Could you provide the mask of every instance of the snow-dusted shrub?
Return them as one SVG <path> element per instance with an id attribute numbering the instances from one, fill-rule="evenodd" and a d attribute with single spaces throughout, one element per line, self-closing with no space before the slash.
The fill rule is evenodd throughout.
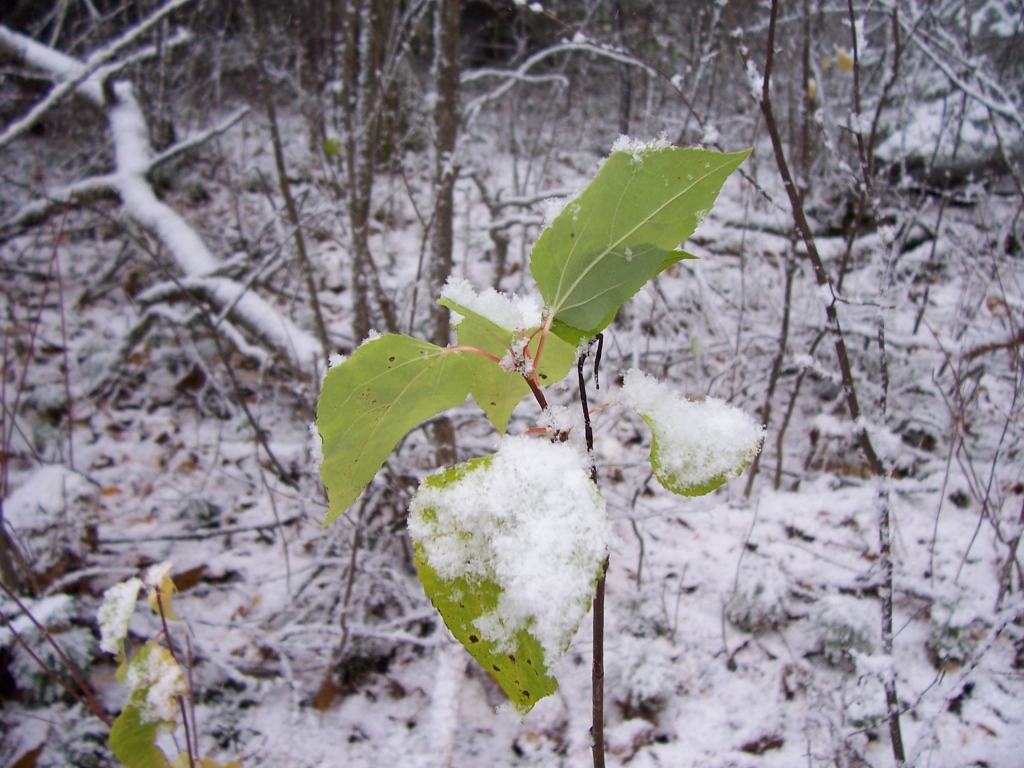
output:
<path id="1" fill-rule="evenodd" d="M 827 595 L 817 602 L 813 609 L 813 620 L 820 650 L 825 660 L 831 665 L 849 672 L 855 671 L 854 653 L 868 654 L 872 652 L 871 638 L 873 634 L 871 624 L 863 614 L 861 601 L 840 595 Z"/>
<path id="2" fill-rule="evenodd" d="M 970 658 L 977 645 L 986 635 L 987 628 L 984 622 L 976 618 L 973 612 L 963 607 L 938 604 L 931 609 L 932 628 L 925 645 L 930 659 L 936 668 L 945 671 L 953 671 L 963 666 Z"/>
<path id="3" fill-rule="evenodd" d="M 13 617 L 10 628 L 0 626 L 0 649 L 6 648 L 8 654 L 7 671 L 13 681 L 22 701 L 33 704 L 51 704 L 63 697 L 65 692 L 40 665 L 39 660 L 66 681 L 71 679 L 70 673 L 60 656 L 27 614 L 22 614 L 12 601 L 0 600 L 0 608 L 4 616 Z M 39 600 L 26 606 L 33 618 L 48 630 L 78 669 L 88 668 L 96 654 L 96 643 L 90 631 L 73 625 L 74 603 L 66 594 L 57 594 Z M 31 655 L 15 638 L 15 632 L 31 649 Z"/>
<path id="4" fill-rule="evenodd" d="M 725 615 L 728 621 L 740 630 L 754 634 L 760 634 L 780 627 L 788 617 L 786 603 L 790 587 L 788 580 L 780 571 L 766 565 L 764 567 L 756 566 L 742 571 L 734 592 L 727 602 L 725 608 Z"/>

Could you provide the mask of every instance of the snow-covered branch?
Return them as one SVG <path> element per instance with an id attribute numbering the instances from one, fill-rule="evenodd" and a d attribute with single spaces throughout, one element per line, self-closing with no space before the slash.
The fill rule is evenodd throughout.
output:
<path id="1" fill-rule="evenodd" d="M 505 81 L 492 90 L 470 101 L 465 108 L 464 119 L 467 124 L 471 123 L 485 105 L 500 98 L 520 82 L 539 82 L 538 77 L 527 74 L 536 66 L 547 59 L 559 54 L 573 52 L 588 53 L 641 69 L 649 75 L 658 75 L 651 66 L 627 53 L 608 47 L 601 46 L 586 42 L 563 42 L 544 49 L 527 58 L 519 67 L 513 70 L 486 69 L 468 72 L 461 77 L 463 83 L 470 82 L 487 77 L 502 77 Z M 556 79 L 556 76 L 546 76 L 545 80 Z"/>
<path id="2" fill-rule="evenodd" d="M 0 240 L 4 240 L 12 234 L 26 227 L 39 223 L 55 210 L 66 205 L 77 205 L 101 199 L 105 197 L 116 197 L 114 177 L 111 173 L 98 176 L 90 177 L 49 191 L 46 197 L 28 203 L 23 206 L 0 227 Z"/>
<path id="3" fill-rule="evenodd" d="M 183 294 L 189 293 L 205 301 L 218 312 L 227 309 L 229 315 L 241 326 L 271 348 L 285 352 L 294 363 L 308 365 L 319 355 L 320 349 L 315 339 L 281 314 L 257 294 L 230 278 L 207 276 L 191 276 L 172 282 L 161 283 L 146 290 L 136 298 L 143 305 L 183 298 Z"/>
<path id="4" fill-rule="evenodd" d="M 216 126 L 187 139 L 177 142 L 152 158 L 149 163 L 147 173 L 159 166 L 193 149 L 197 148 L 212 139 L 224 133 L 236 124 L 251 111 L 246 107 L 242 107 L 235 111 Z"/>
<path id="5" fill-rule="evenodd" d="M 65 205 L 79 205 L 110 197 L 118 198 L 116 174 L 104 174 L 99 176 L 89 177 L 49 191 L 45 197 L 25 204 L 0 227 L 0 241 L 26 227 L 39 223 L 55 210 Z M 250 111 L 246 106 L 237 110 L 215 127 L 174 144 L 152 158 L 147 165 L 147 175 L 161 165 L 172 160 L 222 134 L 239 122 Z M 218 269 L 223 270 L 224 264 Z"/>
<path id="6" fill-rule="evenodd" d="M 149 19 L 90 57 L 85 64 L 0 26 L 0 45 L 16 46 L 25 60 L 57 77 L 69 77 L 62 84 L 74 83 L 86 97 L 106 111 L 113 141 L 116 168 L 114 172 L 86 179 L 55 190 L 46 198 L 22 207 L 4 229 L 22 227 L 40 220 L 58 206 L 110 195 L 120 198 L 123 215 L 157 239 L 183 276 L 177 294 L 183 290 L 198 294 L 218 311 L 223 310 L 265 344 L 283 354 L 300 370 L 311 370 L 321 352 L 318 342 L 249 288 L 228 278 L 216 276 L 225 264 L 213 254 L 195 230 L 175 209 L 158 199 L 147 177 L 155 167 L 229 129 L 248 111 L 240 108 L 218 126 L 177 144 L 156 155 L 152 151 L 146 119 L 130 82 L 118 81 L 106 90 L 113 100 L 107 104 L 101 79 L 96 78 L 100 66 L 163 16 L 189 0 L 172 0 Z M 152 55 L 150 49 L 141 49 L 135 56 Z"/>
<path id="7" fill-rule="evenodd" d="M 974 99 L 993 112 L 1011 121 L 1024 134 L 1024 118 L 1017 106 L 999 83 L 982 69 L 981 63 L 966 56 L 955 47 L 956 43 L 950 37 L 946 42 L 952 49 L 947 56 L 939 55 L 927 41 L 920 27 L 921 12 L 916 8 L 916 3 L 912 3 L 912 12 L 909 18 L 899 17 L 901 26 L 905 34 L 914 44 L 946 77 L 953 86 L 970 98 Z M 967 70 L 974 76 L 978 86 L 973 85 L 950 64 L 949 58 L 957 59 L 963 69 Z"/>
<path id="8" fill-rule="evenodd" d="M 144 20 L 102 48 L 94 52 L 83 62 L 78 62 L 66 55 L 33 41 L 27 46 L 26 41 L 30 39 L 0 25 L 0 45 L 13 51 L 29 64 L 64 78 L 46 96 L 32 107 L 27 114 L 7 127 L 0 135 L 0 149 L 34 126 L 42 116 L 65 97 L 80 87 L 94 103 L 103 104 L 103 81 L 99 78 L 89 78 L 104 65 L 165 17 L 192 0 L 170 0 Z"/>

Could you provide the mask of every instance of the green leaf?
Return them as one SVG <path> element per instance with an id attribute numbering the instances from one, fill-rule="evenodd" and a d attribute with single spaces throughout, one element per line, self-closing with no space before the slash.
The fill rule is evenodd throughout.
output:
<path id="1" fill-rule="evenodd" d="M 608 325 L 618 309 L 649 280 L 688 254 L 674 249 L 690 236 L 712 207 L 725 180 L 751 151 L 725 154 L 708 150 L 653 146 L 642 150 L 613 152 L 589 186 L 562 211 L 549 228 L 544 231 L 532 251 L 530 268 L 550 313 L 583 338 L 591 338 Z M 565 331 L 558 334 L 564 339 L 575 334 Z"/>
<path id="2" fill-rule="evenodd" d="M 516 633 L 516 646 L 511 653 L 501 652 L 474 627 L 474 622 L 497 608 L 502 588 L 492 580 L 460 577 L 443 580 L 430 565 L 420 543 L 414 539 L 415 564 L 425 592 L 451 632 L 481 666 L 496 679 L 519 714 L 524 715 L 541 699 L 558 690 L 557 681 L 547 673 L 542 646 L 529 632 L 521 630 Z M 428 486 L 443 488 L 456 483 L 468 474 L 488 467 L 495 457 L 487 456 L 468 461 L 427 477 L 423 482 Z M 423 515 L 436 521 L 436 511 L 426 510 Z"/>
<path id="3" fill-rule="evenodd" d="M 109 747 L 118 761 L 128 768 L 170 768 L 170 764 L 162 750 L 154 744 L 160 722 L 142 723 L 139 709 L 130 703 L 122 711 L 112 726 L 109 737 Z"/>
<path id="4" fill-rule="evenodd" d="M 423 421 L 464 402 L 470 390 L 471 376 L 462 355 L 404 335 L 384 335 L 363 343 L 349 359 L 329 370 L 325 378 L 318 405 L 316 425 L 323 441 L 323 460 L 319 469 L 329 496 L 329 508 L 324 526 L 343 514 L 371 480 L 403 437 Z"/>
<path id="5" fill-rule="evenodd" d="M 463 356 L 467 367 L 472 371 L 471 395 L 500 433 L 504 434 L 510 417 L 515 408 L 531 390 L 520 373 L 506 369 L 486 357 L 466 352 Z M 487 318 L 445 297 L 438 302 L 463 318 L 455 327 L 458 344 L 478 348 L 502 359 L 519 332 L 503 328 Z M 538 383 L 543 387 L 563 380 L 574 363 L 576 345 L 570 345 L 559 339 L 548 337 L 537 368 Z M 527 348 L 531 355 L 535 355 L 540 341 L 538 333 Z M 526 337 L 532 336 L 537 329 L 525 330 Z"/>
<path id="6" fill-rule="evenodd" d="M 481 637 L 472 622 L 496 608 L 502 589 L 491 580 L 471 581 L 461 578 L 442 581 L 426 561 L 421 547 L 415 545 L 415 557 L 419 578 L 430 601 L 440 613 L 447 627 L 480 665 L 495 678 L 519 714 L 524 715 L 541 699 L 555 692 L 558 688 L 557 681 L 547 673 L 543 651 L 538 641 L 527 632 L 520 630 L 516 635 L 516 647 L 512 653 L 499 653 L 493 643 Z"/>

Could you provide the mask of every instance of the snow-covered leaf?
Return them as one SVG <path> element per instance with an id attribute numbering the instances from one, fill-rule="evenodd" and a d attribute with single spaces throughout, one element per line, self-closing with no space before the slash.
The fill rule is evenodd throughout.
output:
<path id="1" fill-rule="evenodd" d="M 176 698 L 188 692 L 182 670 L 168 650 L 154 641 L 150 641 L 140 648 L 130 659 L 125 682 L 129 690 L 129 703 L 137 709 L 141 723 L 175 723 L 178 705 Z"/>
<path id="2" fill-rule="evenodd" d="M 579 453 L 568 445 L 526 437 L 505 437 L 498 454 L 470 461 L 426 478 L 411 503 L 409 522 L 421 583 L 450 630 L 481 665 L 497 679 L 520 714 L 529 711 L 538 700 L 558 688 L 548 670 L 567 647 L 588 609 L 606 552 L 609 533 L 604 501 L 589 477 Z"/>
<path id="3" fill-rule="evenodd" d="M 748 414 L 718 399 L 708 398 L 700 402 L 690 401 L 672 391 L 668 386 L 633 368 L 625 375 L 622 392 L 624 404 L 636 411 L 648 424 L 652 432 L 650 459 L 653 471 L 660 484 L 671 492 L 686 496 L 700 496 L 708 493 L 740 474 L 757 453 L 764 436 L 764 429 Z"/>
<path id="4" fill-rule="evenodd" d="M 108 588 L 104 594 L 104 601 L 98 612 L 98 620 L 101 638 L 100 649 L 108 653 L 118 655 L 122 652 L 122 642 L 127 634 L 130 618 L 134 612 L 139 591 L 144 584 L 137 578 L 132 578 Z"/>

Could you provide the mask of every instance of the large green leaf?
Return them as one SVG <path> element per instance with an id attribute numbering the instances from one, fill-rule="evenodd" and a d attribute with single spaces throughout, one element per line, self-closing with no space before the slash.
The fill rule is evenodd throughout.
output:
<path id="1" fill-rule="evenodd" d="M 324 526 L 344 513 L 382 466 L 399 441 L 410 431 L 425 420 L 464 402 L 471 388 L 472 371 L 468 370 L 462 355 L 404 335 L 384 335 L 363 343 L 350 358 L 330 369 L 325 378 L 318 405 L 316 424 L 323 442 L 323 460 L 319 469 L 328 493 L 329 507 Z"/>
<path id="2" fill-rule="evenodd" d="M 127 768 L 170 768 L 170 764 L 165 754 L 155 743 L 160 722 L 142 723 L 139 710 L 136 706 L 129 704 L 122 711 L 112 726 L 109 737 L 109 746 L 115 757 Z"/>
<path id="3" fill-rule="evenodd" d="M 707 150 L 654 145 L 648 148 L 613 152 L 589 186 L 565 208 L 539 238 L 531 254 L 530 268 L 549 312 L 566 327 L 558 334 L 564 338 L 591 338 L 610 323 L 618 309 L 649 280 L 688 254 L 675 249 L 690 236 L 711 209 L 725 180 L 751 151 L 725 154 Z"/>
<path id="4" fill-rule="evenodd" d="M 520 373 L 502 367 L 484 356 L 468 353 L 463 356 L 467 367 L 472 370 L 472 396 L 499 432 L 504 435 L 511 414 L 515 408 L 531 390 Z M 502 359 L 519 332 L 503 328 L 487 318 L 447 298 L 441 298 L 439 303 L 462 317 L 456 327 L 457 344 L 478 348 Z M 558 338 L 549 337 L 537 366 L 537 377 L 541 387 L 562 381 L 575 361 L 575 347 Z M 536 354 L 540 339 L 538 333 L 527 348 L 532 355 Z M 526 337 L 532 336 L 537 329 L 525 330 Z"/>
<path id="5" fill-rule="evenodd" d="M 578 453 L 569 445 L 521 436 L 504 438 L 498 453 L 466 462 L 426 477 L 410 505 L 409 528 L 421 583 L 451 632 L 499 683 L 519 713 L 527 713 L 539 699 L 554 692 L 558 685 L 548 670 L 565 651 L 589 609 L 606 554 L 609 531 L 606 507 Z"/>

